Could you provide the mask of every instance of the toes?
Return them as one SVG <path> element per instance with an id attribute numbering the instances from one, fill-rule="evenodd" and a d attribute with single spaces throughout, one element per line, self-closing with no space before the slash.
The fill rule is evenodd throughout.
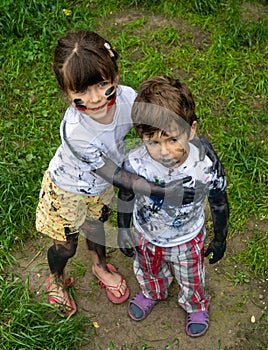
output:
<path id="1" fill-rule="evenodd" d="M 127 281 L 123 280 L 119 288 L 120 293 L 123 295 L 125 294 L 126 290 L 127 287 L 126 282 Z"/>

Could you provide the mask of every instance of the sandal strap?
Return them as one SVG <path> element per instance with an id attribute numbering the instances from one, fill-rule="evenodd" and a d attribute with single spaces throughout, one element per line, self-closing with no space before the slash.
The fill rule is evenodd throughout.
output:
<path id="1" fill-rule="evenodd" d="M 208 311 L 200 311 L 202 312 L 198 312 L 188 313 L 186 319 L 186 332 L 189 336 L 193 337 L 197 337 L 202 335 L 207 331 L 209 324 L 209 316 Z M 200 324 L 205 326 L 205 328 L 199 332 L 197 333 L 193 333 L 191 330 L 191 325 L 193 325 L 194 324 Z"/>
<path id="2" fill-rule="evenodd" d="M 152 309 L 153 306 L 157 303 L 158 303 L 158 300 L 154 300 L 147 298 L 140 292 L 141 293 L 136 294 L 134 298 L 129 302 L 132 303 L 139 307 L 139 308 L 145 312 L 146 312 Z"/>
<path id="3" fill-rule="evenodd" d="M 128 312 L 131 318 L 137 321 L 140 321 L 144 319 L 149 315 L 155 304 L 156 304 L 161 300 L 153 300 L 145 297 L 141 291 L 140 293 L 135 296 L 129 303 L 128 310 Z M 138 315 L 138 317 L 134 314 L 131 308 L 131 305 L 134 305 L 138 307 L 142 312 L 142 314 L 140 318 Z"/>
<path id="4" fill-rule="evenodd" d="M 202 311 L 204 312 L 198 312 L 188 313 L 187 318 L 187 324 L 189 325 L 193 323 L 208 324 L 209 322 L 209 315 L 207 311 Z"/>
<path id="5" fill-rule="evenodd" d="M 108 290 L 114 291 L 118 291 L 118 293 L 124 281 L 124 279 L 121 275 L 121 279 L 120 282 L 117 286 L 113 286 L 104 284 L 100 279 L 98 282 L 98 284 L 103 288 L 110 289 Z"/>

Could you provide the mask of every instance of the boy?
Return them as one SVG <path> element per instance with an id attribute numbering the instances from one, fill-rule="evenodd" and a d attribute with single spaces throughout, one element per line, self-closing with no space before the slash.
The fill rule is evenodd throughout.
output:
<path id="1" fill-rule="evenodd" d="M 205 253 L 205 257 L 213 253 L 210 263 L 215 263 L 223 257 L 226 247 L 226 241 L 229 213 L 225 177 L 213 169 L 211 160 L 206 156 L 204 160 L 200 161 L 197 147 L 188 142 L 195 137 L 197 118 L 195 114 L 195 105 L 192 95 L 187 86 L 176 80 L 161 76 L 146 81 L 140 85 L 132 112 L 134 126 L 144 144 L 130 152 L 124 164 L 125 169 L 145 178 L 150 181 L 163 185 L 190 175 L 193 179 L 183 186 L 192 188 L 198 184 L 201 189 L 192 202 L 183 202 L 179 205 L 174 203 L 121 190 L 119 194 L 118 217 L 119 232 L 118 237 L 118 243 L 124 254 L 131 256 L 134 245 L 134 272 L 141 288 L 141 292 L 134 297 L 129 303 L 128 311 L 131 318 L 137 321 L 142 320 L 147 317 L 156 303 L 167 298 L 169 286 L 174 275 L 178 283 L 178 303 L 187 312 L 186 325 L 186 331 L 188 335 L 195 337 L 202 335 L 206 332 L 209 322 L 208 310 L 210 298 L 205 292 L 204 249 L 205 231 L 204 225 L 205 217 L 204 212 L 205 200 L 208 195 L 212 216 L 215 236 Z M 128 228 L 133 215 L 133 225 L 132 236 Z"/>

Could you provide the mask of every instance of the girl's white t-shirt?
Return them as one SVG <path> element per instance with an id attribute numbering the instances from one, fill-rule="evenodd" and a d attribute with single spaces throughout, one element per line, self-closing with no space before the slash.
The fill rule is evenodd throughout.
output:
<path id="1" fill-rule="evenodd" d="M 65 114 L 60 126 L 61 144 L 50 162 L 48 170 L 53 182 L 62 189 L 74 193 L 93 196 L 101 194 L 111 185 L 92 171 L 104 165 L 103 155 L 109 158 L 120 167 L 126 154 L 125 143 L 125 138 L 132 125 L 131 110 L 136 94 L 135 90 L 126 86 L 119 85 L 116 100 L 116 108 L 114 118 L 112 123 L 106 125 L 97 122 L 89 116 L 78 110 L 71 104 Z"/>

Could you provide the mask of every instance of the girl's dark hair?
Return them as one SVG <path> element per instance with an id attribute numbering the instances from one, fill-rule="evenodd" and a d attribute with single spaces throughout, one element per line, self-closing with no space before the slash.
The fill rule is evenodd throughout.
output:
<path id="1" fill-rule="evenodd" d="M 112 47 L 110 43 L 93 31 L 82 31 L 66 33 L 66 36 L 59 39 L 54 52 L 54 62 L 53 67 L 60 89 L 65 92 L 72 91 L 77 92 L 86 89 L 88 86 L 96 84 L 104 80 L 110 80 L 112 84 L 116 80 L 118 73 L 118 67 L 116 62 L 118 57 L 117 53 Z"/>
<path id="2" fill-rule="evenodd" d="M 191 92 L 187 86 L 179 81 L 165 76 L 159 76 L 147 80 L 140 84 L 133 108 L 132 109 L 132 117 L 136 131 L 141 136 L 145 133 L 151 135 L 160 130 L 167 132 L 171 129 L 169 128 L 179 127 L 181 131 L 185 131 L 190 132 L 190 127 L 197 118 L 195 111 L 195 103 Z"/>

